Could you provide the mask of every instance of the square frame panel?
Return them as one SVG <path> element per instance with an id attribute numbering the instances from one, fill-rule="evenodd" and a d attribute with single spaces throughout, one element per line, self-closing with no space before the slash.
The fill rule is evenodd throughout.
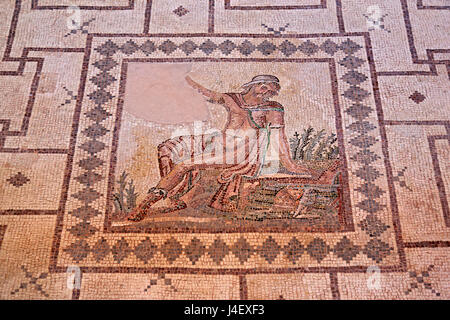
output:
<path id="1" fill-rule="evenodd" d="M 392 181 L 392 174 L 388 157 L 377 83 L 369 38 L 365 33 L 342 34 L 269 36 L 185 35 L 170 36 L 164 35 L 119 35 L 89 36 L 82 77 L 84 91 L 69 187 L 69 196 L 64 212 L 59 215 L 53 250 L 52 269 L 61 271 L 74 264 L 89 272 L 119 272 L 123 270 L 139 272 L 163 271 L 168 272 L 236 274 L 303 271 L 308 272 L 364 272 L 368 266 L 377 265 L 383 270 L 401 270 L 405 264 Z M 124 59 L 149 59 L 165 61 L 180 59 L 297 59 L 332 59 L 330 66 L 336 76 L 333 80 L 334 103 L 338 104 L 343 125 L 343 142 L 350 186 L 349 197 L 351 203 L 354 231 L 334 233 L 254 233 L 222 234 L 189 233 L 169 234 L 121 234 L 104 232 L 105 218 L 111 186 L 108 182 L 111 178 L 112 167 L 118 144 L 116 137 L 120 129 L 120 114 L 118 106 L 123 103 L 124 87 L 120 85 L 126 75 L 126 68 L 121 68 Z M 64 247 L 58 246 L 61 242 L 71 244 Z M 99 81 L 99 74 L 109 81 Z M 85 181 L 79 176 L 89 176 Z M 189 41 L 189 46 L 182 45 Z"/>

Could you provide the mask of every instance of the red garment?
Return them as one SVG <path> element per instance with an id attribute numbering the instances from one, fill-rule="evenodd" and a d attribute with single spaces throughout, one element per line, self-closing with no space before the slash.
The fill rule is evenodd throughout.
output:
<path id="1" fill-rule="evenodd" d="M 221 186 L 211 200 L 209 206 L 222 211 L 235 211 L 237 207 L 240 186 L 242 177 L 256 177 L 264 164 L 264 157 L 269 145 L 270 134 L 271 128 L 281 126 L 282 116 L 275 117 L 275 121 L 271 118 L 272 122 L 268 123 L 268 112 L 283 111 L 281 105 L 275 102 L 268 102 L 263 105 L 253 108 L 243 108 L 239 94 L 229 94 L 246 115 L 247 127 L 252 128 L 244 131 L 234 130 L 198 135 L 181 136 L 167 140 L 158 146 L 158 158 L 161 177 L 166 176 L 176 164 L 181 163 L 188 165 L 195 164 L 202 164 L 206 166 L 210 164 L 230 164 L 229 168 L 224 168 L 217 179 Z M 175 188 L 169 192 L 169 196 L 178 196 L 185 193 L 190 187 L 190 181 L 192 182 L 198 174 L 199 169 L 194 169 L 184 176 L 183 181 Z"/>

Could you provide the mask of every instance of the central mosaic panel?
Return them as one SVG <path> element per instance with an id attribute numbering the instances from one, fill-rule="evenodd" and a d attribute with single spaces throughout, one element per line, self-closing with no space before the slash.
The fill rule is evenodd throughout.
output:
<path id="1" fill-rule="evenodd" d="M 274 268 L 281 269 L 327 267 L 357 268 L 375 264 L 394 269 L 399 262 L 395 220 L 389 204 L 389 191 L 384 164 L 381 134 L 369 48 L 363 35 L 344 36 L 265 38 L 228 37 L 89 37 L 83 79 L 85 85 L 67 204 L 57 237 L 72 244 L 58 251 L 55 267 L 63 267 L 74 263 L 85 268 L 110 268 L 131 266 L 148 269 L 199 269 L 227 272 L 253 272 Z"/>
<path id="2" fill-rule="evenodd" d="M 339 218 L 344 222 L 343 191 L 339 180 L 341 163 L 336 131 L 342 132 L 342 125 L 333 102 L 329 61 L 319 62 L 304 60 L 285 62 L 281 60 L 252 62 L 251 58 L 206 62 L 202 59 L 169 59 L 165 62 L 127 62 L 127 74 L 115 173 L 115 184 L 113 198 L 114 210 L 110 212 L 111 224 L 114 230 L 161 232 L 197 231 L 214 232 L 263 231 L 341 230 Z M 256 90 L 269 90 L 266 95 L 274 94 L 282 84 L 286 97 L 277 97 L 282 103 L 264 98 L 251 107 L 244 100 L 262 96 Z M 238 85 L 225 85 L 226 78 L 234 82 L 233 75 L 249 81 Z M 210 90 L 192 78 L 208 81 L 208 87 L 218 87 L 222 82 L 227 88 Z M 146 192 L 154 186 L 169 194 L 154 195 L 154 191 Z M 327 82 L 310 75 L 317 71 L 327 77 Z M 148 209 L 139 209 L 151 199 L 155 203 Z M 311 111 L 297 107 L 309 102 Z"/>

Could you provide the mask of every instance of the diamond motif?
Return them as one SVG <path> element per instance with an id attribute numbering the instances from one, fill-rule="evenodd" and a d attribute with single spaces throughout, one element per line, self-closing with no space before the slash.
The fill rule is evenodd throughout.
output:
<path id="1" fill-rule="evenodd" d="M 339 46 L 335 43 L 329 39 L 327 39 L 320 47 L 320 49 L 324 51 L 326 53 L 333 56 L 339 49 Z"/>
<path id="2" fill-rule="evenodd" d="M 111 56 L 115 54 L 119 48 L 116 44 L 109 39 L 103 44 L 95 49 L 98 52 L 102 55 L 107 56 Z"/>
<path id="3" fill-rule="evenodd" d="M 393 248 L 389 247 L 389 245 L 385 243 L 378 239 L 371 239 L 366 245 L 363 250 L 363 254 L 364 253 L 370 258 L 376 262 L 379 263 L 388 255 L 389 255 Z"/>
<path id="4" fill-rule="evenodd" d="M 349 39 L 347 39 L 347 40 L 342 43 L 341 42 L 340 48 L 343 52 L 350 55 L 358 51 L 362 48 L 360 45 Z"/>
<path id="5" fill-rule="evenodd" d="M 70 212 L 70 214 L 83 220 L 87 220 L 92 218 L 100 214 L 101 214 L 101 212 L 87 205 L 84 205 L 86 206 L 80 207 Z"/>
<path id="6" fill-rule="evenodd" d="M 92 155 L 101 151 L 105 148 L 105 144 L 103 142 L 95 140 L 91 140 L 89 141 L 84 143 L 79 147 Z"/>
<path id="7" fill-rule="evenodd" d="M 199 49 L 204 52 L 204 53 L 208 55 L 212 53 L 217 47 L 217 45 L 209 39 L 203 43 L 199 46 Z"/>
<path id="8" fill-rule="evenodd" d="M 296 262 L 301 256 L 305 250 L 305 249 L 301 243 L 300 243 L 294 236 L 286 246 L 285 244 L 284 250 L 285 256 L 286 254 L 287 259 L 291 260 L 294 265 Z"/>
<path id="9" fill-rule="evenodd" d="M 185 253 L 188 257 L 192 263 L 194 265 L 201 257 L 206 252 L 206 248 L 205 247 L 199 239 L 195 238 L 193 238 L 189 244 L 185 248 Z"/>
<path id="10" fill-rule="evenodd" d="M 369 181 L 375 181 L 378 177 L 382 176 L 381 175 L 377 169 L 368 165 L 364 165 L 364 166 L 355 171 L 355 175 L 362 179 L 362 180 Z M 377 158 L 380 158 L 377 156 L 376 154 Z"/>
<path id="11" fill-rule="evenodd" d="M 361 66 L 364 62 L 365 61 L 357 57 L 349 55 L 350 56 L 347 56 L 339 62 L 339 64 L 349 69 L 355 69 Z"/>
<path id="12" fill-rule="evenodd" d="M 102 126 L 103 125 L 98 124 L 94 124 L 83 130 L 83 134 L 93 139 L 103 136 L 108 132 L 110 131 Z"/>
<path id="13" fill-rule="evenodd" d="M 117 80 L 115 77 L 104 71 L 93 77 L 89 80 L 97 86 L 102 89 L 104 89 Z"/>
<path id="14" fill-rule="evenodd" d="M 300 46 L 299 44 L 298 50 L 309 56 L 310 56 L 318 52 L 319 48 L 317 45 L 309 40 L 305 41 L 307 42 L 303 42 Z"/>
<path id="15" fill-rule="evenodd" d="M 354 245 L 345 235 L 335 246 L 333 250 L 333 251 L 338 257 L 342 259 L 348 263 L 355 257 L 357 256 L 360 251 L 360 247 L 356 245 Z"/>
<path id="16" fill-rule="evenodd" d="M 169 263 L 173 263 L 182 253 L 182 248 L 181 244 L 174 238 L 172 237 L 166 241 L 160 248 L 160 251 L 169 262 Z"/>
<path id="17" fill-rule="evenodd" d="M 99 69 L 103 71 L 108 71 L 112 69 L 118 65 L 116 61 L 109 57 L 107 57 L 105 58 L 100 60 L 93 63 L 94 66 Z"/>
<path id="18" fill-rule="evenodd" d="M 366 90 L 356 86 L 351 86 L 344 92 L 343 96 L 354 101 L 358 101 L 359 102 L 365 99 L 370 94 Z"/>
<path id="19" fill-rule="evenodd" d="M 273 262 L 276 258 L 280 252 L 281 247 L 278 244 L 270 235 L 258 249 L 258 251 L 259 255 L 265 259 L 269 264 Z"/>
<path id="20" fill-rule="evenodd" d="M 88 171 L 77 177 L 75 177 L 75 181 L 76 180 L 82 184 L 86 185 L 87 186 L 91 186 L 95 184 L 97 182 L 103 179 L 102 175 L 96 173 L 91 171 Z"/>
<path id="21" fill-rule="evenodd" d="M 272 43 L 266 40 L 265 40 L 257 46 L 257 49 L 264 55 L 269 55 L 275 51 L 276 50 L 276 46 Z"/>
<path id="22" fill-rule="evenodd" d="M 146 54 L 146 56 L 147 56 L 157 50 L 157 48 L 153 42 L 149 40 L 146 41 L 146 42 L 142 44 L 140 48 L 142 52 Z"/>
<path id="23" fill-rule="evenodd" d="M 91 250 L 94 258 L 97 262 L 99 262 L 105 258 L 109 253 L 110 252 L 110 248 L 106 240 L 102 237 L 103 238 L 100 238 L 92 248 Z"/>
<path id="24" fill-rule="evenodd" d="M 105 103 L 112 99 L 114 96 L 110 93 L 102 89 L 99 89 L 87 95 L 95 103 L 99 106 L 100 106 Z"/>
<path id="25" fill-rule="evenodd" d="M 151 260 L 156 253 L 157 251 L 157 247 L 147 236 L 147 238 L 137 245 L 135 249 L 134 248 L 134 252 L 135 256 L 146 264 L 150 260 Z"/>
<path id="26" fill-rule="evenodd" d="M 380 209 L 384 207 L 385 206 L 378 203 L 378 202 L 372 199 L 367 199 L 358 203 L 357 206 L 363 210 L 368 211 L 366 212 L 373 213 L 379 211 Z"/>
<path id="27" fill-rule="evenodd" d="M 376 128 L 376 126 L 375 126 L 369 122 L 365 121 L 356 121 L 348 126 L 347 128 L 355 132 L 362 134 L 368 133 L 370 131 Z"/>
<path id="28" fill-rule="evenodd" d="M 352 70 L 348 72 L 343 76 L 342 77 L 343 80 L 352 85 L 357 85 L 367 80 L 367 76 L 359 72 Z"/>
<path id="29" fill-rule="evenodd" d="M 69 254 L 74 261 L 78 263 L 79 262 L 85 259 L 88 255 L 90 251 L 90 248 L 87 242 L 83 239 L 84 240 L 78 240 L 70 245 L 70 246 L 62 250 L 65 252 Z"/>
<path id="30" fill-rule="evenodd" d="M 124 54 L 129 55 L 133 54 L 134 53 L 139 50 L 139 46 L 133 41 L 132 40 L 128 40 L 125 44 L 122 45 L 121 50 Z"/>
<path id="31" fill-rule="evenodd" d="M 377 237 L 379 236 L 385 231 L 389 228 L 389 226 L 385 224 L 375 215 L 371 213 L 371 214 L 367 215 L 366 218 L 361 221 L 358 225 L 361 229 L 367 233 L 370 237 Z"/>
<path id="32" fill-rule="evenodd" d="M 86 170 L 93 170 L 98 167 L 104 163 L 104 161 L 98 158 L 94 155 L 87 158 L 83 159 L 78 162 L 78 165 L 82 168 Z"/>
<path id="33" fill-rule="evenodd" d="M 241 53 L 242 54 L 246 56 L 250 55 L 255 49 L 255 47 L 252 43 L 247 40 L 246 40 L 243 42 L 237 47 L 238 49 Z"/>
<path id="34" fill-rule="evenodd" d="M 226 55 L 229 55 L 236 47 L 236 45 L 232 42 L 229 40 L 225 40 L 227 41 L 222 42 L 218 47 L 219 50 Z"/>
<path id="35" fill-rule="evenodd" d="M 85 221 L 84 221 L 82 222 L 81 222 L 69 229 L 69 232 L 75 236 L 81 238 L 87 238 L 95 234 L 95 232 L 99 230 Z"/>
<path id="36" fill-rule="evenodd" d="M 190 12 L 188 11 L 190 10 L 188 10 L 182 6 L 180 5 L 179 7 L 174 10 L 173 9 L 173 13 L 174 13 L 180 17 L 185 15 Z"/>
<path id="37" fill-rule="evenodd" d="M 102 195 L 90 187 L 88 187 L 72 195 L 75 198 L 80 200 L 81 201 L 85 202 L 85 204 L 87 204 L 94 201 L 100 197 Z"/>
<path id="38" fill-rule="evenodd" d="M 356 119 L 361 120 L 362 120 L 368 117 L 373 110 L 373 109 L 367 106 L 363 105 L 359 103 L 356 103 L 354 104 L 345 110 L 346 112 Z"/>
<path id="39" fill-rule="evenodd" d="M 367 148 L 371 146 L 376 142 L 379 141 L 374 137 L 368 135 L 362 134 L 348 141 L 353 145 L 362 148 Z"/>
<path id="40" fill-rule="evenodd" d="M 409 100 L 410 99 L 416 103 L 417 104 L 418 104 L 424 101 L 427 98 L 424 95 L 417 91 L 416 91 L 411 95 L 409 96 Z"/>
<path id="41" fill-rule="evenodd" d="M 119 241 L 117 241 L 115 245 L 112 247 L 111 251 L 113 255 L 114 260 L 118 263 L 122 261 L 127 257 L 128 257 L 132 250 L 126 240 L 122 237 Z"/>
<path id="42" fill-rule="evenodd" d="M 244 237 L 240 237 L 236 242 L 231 248 L 232 253 L 238 258 L 241 264 L 245 263 L 251 256 L 253 253 L 253 249 Z"/>
<path id="43" fill-rule="evenodd" d="M 196 50 L 197 46 L 193 41 L 189 40 L 179 46 L 180 49 L 187 55 L 189 55 L 190 54 Z"/>
<path id="44" fill-rule="evenodd" d="M 159 47 L 159 49 L 167 55 L 171 54 L 173 52 L 177 49 L 177 47 L 173 42 L 169 40 L 165 40 Z"/>
<path id="45" fill-rule="evenodd" d="M 208 253 L 211 258 L 215 263 L 219 265 L 225 256 L 229 254 L 229 249 L 225 242 L 222 239 L 218 238 L 213 242 L 209 248 Z"/>
<path id="46" fill-rule="evenodd" d="M 86 116 L 95 122 L 99 123 L 111 116 L 113 115 L 102 108 L 100 106 L 96 106 L 96 107 L 92 109 L 85 113 Z"/>
<path id="47" fill-rule="evenodd" d="M 16 187 L 20 187 L 24 185 L 30 181 L 30 179 L 20 172 L 17 173 L 5 181 L 9 182 L 12 185 Z"/>
<path id="48" fill-rule="evenodd" d="M 374 184 L 369 182 L 370 183 L 365 183 L 360 186 L 356 189 L 355 190 L 363 194 L 369 198 L 378 198 L 383 194 L 386 192 Z"/>
<path id="49" fill-rule="evenodd" d="M 285 40 L 279 45 L 279 49 L 285 56 L 289 56 L 293 54 L 297 51 L 297 47 L 293 44 L 287 40 Z"/>
<path id="50" fill-rule="evenodd" d="M 361 150 L 352 156 L 351 159 L 359 163 L 361 163 L 367 165 L 376 160 L 380 159 L 380 157 L 369 149 L 365 149 Z M 365 174 L 365 169 L 371 170 L 375 170 L 375 172 L 370 173 L 372 174 L 376 173 L 375 174 L 379 173 L 373 168 L 369 167 L 362 170 L 364 171 L 359 173 L 361 174 L 356 173 L 360 178 L 365 177 L 364 180 L 369 180 L 365 178 L 367 178 L 367 174 Z M 379 174 L 374 178 L 376 179 L 379 175 Z M 361 168 L 362 169 L 357 169 L 359 170 L 363 169 Z"/>
<path id="51" fill-rule="evenodd" d="M 309 243 L 306 249 L 306 250 L 312 258 L 316 259 L 319 263 L 327 256 L 330 251 L 330 247 L 325 243 L 325 241 L 319 238 L 315 238 L 312 242 Z"/>

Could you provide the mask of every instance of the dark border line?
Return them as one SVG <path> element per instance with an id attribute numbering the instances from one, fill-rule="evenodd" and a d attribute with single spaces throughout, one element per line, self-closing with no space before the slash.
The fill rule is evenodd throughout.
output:
<path id="1" fill-rule="evenodd" d="M 114 10 L 133 10 L 134 8 L 134 0 L 128 0 L 128 5 L 124 6 L 79 6 L 77 7 L 81 10 L 105 10 L 109 11 Z M 65 5 L 39 5 L 38 2 L 40 0 L 32 0 L 31 3 L 31 9 L 34 10 L 61 10 L 69 8 L 71 6 Z"/>
<path id="2" fill-rule="evenodd" d="M 191 274 L 214 275 L 234 275 L 265 274 L 313 273 L 360 273 L 367 272 L 368 266 L 352 266 L 330 267 L 291 267 L 269 268 L 260 267 L 256 268 L 199 268 L 177 267 L 140 267 L 119 266 L 115 267 L 79 267 L 83 273 L 156 273 L 179 274 Z M 385 273 L 403 273 L 408 270 L 398 265 L 393 265 L 391 266 L 380 266 L 380 272 Z M 61 273 L 66 272 L 67 268 L 66 266 L 59 266 L 52 264 L 49 267 L 50 272 L 57 273 Z"/>
<path id="3" fill-rule="evenodd" d="M 436 148 L 436 140 L 447 140 L 450 144 L 450 135 L 437 135 L 435 136 L 430 136 L 427 138 L 429 146 L 435 180 L 437 186 L 443 214 L 445 223 L 447 227 L 450 227 L 450 213 L 445 186 L 442 176 L 438 154 Z"/>
<path id="4" fill-rule="evenodd" d="M 73 114 L 72 129 L 69 145 L 69 150 L 64 175 L 64 179 L 62 188 L 63 192 L 60 201 L 60 209 L 58 212 L 51 250 L 51 253 L 49 270 L 51 270 L 52 265 L 57 265 L 57 260 L 63 227 L 64 221 L 64 213 L 68 197 L 69 185 L 73 167 L 73 162 L 80 117 L 86 82 L 91 50 L 92 36 L 88 35 L 86 42 L 79 84 L 75 109 Z"/>
<path id="5" fill-rule="evenodd" d="M 286 10 L 309 9 L 322 9 L 327 8 L 326 0 L 321 0 L 320 4 L 316 5 L 285 5 L 277 6 L 279 5 L 271 6 L 235 6 L 231 5 L 231 0 L 224 0 L 224 4 L 225 10 Z"/>
<path id="6" fill-rule="evenodd" d="M 381 140 L 381 147 L 384 158 L 384 162 L 389 192 L 391 212 L 392 212 L 392 222 L 394 230 L 401 267 L 405 270 L 407 269 L 407 265 L 403 242 L 398 206 L 394 186 L 392 168 L 389 157 L 389 149 L 386 131 L 384 124 L 384 117 L 381 98 L 380 96 L 378 80 L 374 60 L 370 38 L 369 34 L 365 35 L 367 58 L 368 58 L 371 75 L 372 84 L 377 115 L 379 123 L 379 128 Z"/>
<path id="7" fill-rule="evenodd" d="M 338 282 L 338 276 L 336 272 L 332 272 L 329 274 L 330 280 L 330 286 L 333 300 L 340 300 L 340 294 Z"/>
<path id="8" fill-rule="evenodd" d="M 247 280 L 245 275 L 239 275 L 239 286 L 240 300 L 248 300 L 248 291 Z"/>
<path id="9" fill-rule="evenodd" d="M 427 5 L 423 5 L 423 0 L 417 0 L 417 9 L 424 10 L 450 10 L 450 5 L 448 6 L 436 6 L 430 5 L 432 6 Z"/>

